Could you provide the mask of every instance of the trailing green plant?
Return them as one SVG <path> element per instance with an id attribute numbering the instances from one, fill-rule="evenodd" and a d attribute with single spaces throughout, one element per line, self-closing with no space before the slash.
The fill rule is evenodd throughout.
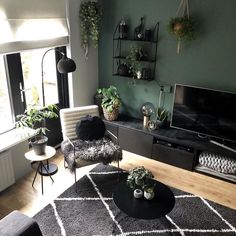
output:
<path id="1" fill-rule="evenodd" d="M 58 116 L 56 112 L 58 108 L 57 107 L 57 106 L 53 104 L 54 105 L 49 105 L 42 108 L 38 108 L 37 106 L 30 106 L 24 113 L 24 114 L 17 115 L 17 119 L 16 126 L 18 128 L 23 128 L 25 127 L 35 129 L 36 133 L 37 134 L 41 135 L 42 134 L 46 135 L 46 131 L 50 131 L 45 127 L 45 121 L 46 119 L 50 119 L 57 118 Z"/>
<path id="2" fill-rule="evenodd" d="M 107 88 L 101 88 L 97 90 L 97 93 L 101 95 L 102 95 L 102 101 L 101 106 L 107 110 L 108 112 L 112 112 L 114 109 L 118 109 L 121 105 L 121 99 L 119 93 L 118 94 L 117 89 L 115 86 L 111 86 Z"/>
<path id="3" fill-rule="evenodd" d="M 166 121 L 169 115 L 169 112 L 162 107 L 159 107 L 157 110 L 156 118 L 157 117 L 156 119 L 162 122 Z"/>
<path id="4" fill-rule="evenodd" d="M 94 1 L 83 1 L 80 6 L 79 17 L 80 21 L 81 39 L 81 46 L 83 47 L 85 54 L 86 58 L 87 58 L 89 43 L 89 39 L 91 39 L 95 48 L 97 47 L 99 39 L 100 29 L 100 25 L 102 12 L 101 11 L 101 7 L 99 3 Z"/>
<path id="5" fill-rule="evenodd" d="M 181 0 L 176 14 L 177 14 L 177 17 L 173 18 L 171 18 L 168 24 L 168 29 L 169 33 L 177 37 L 178 42 L 177 45 L 177 52 L 179 55 L 180 51 L 180 46 L 182 41 L 186 41 L 187 40 L 189 41 L 195 39 L 196 31 L 196 24 L 194 20 L 190 17 L 189 0 Z"/>
<path id="6" fill-rule="evenodd" d="M 155 181 L 153 181 L 153 176 L 152 172 L 146 169 L 142 166 L 140 167 L 136 167 L 130 170 L 127 179 L 127 184 L 130 188 L 134 189 L 136 188 L 140 188 L 146 191 L 146 190 L 150 189 L 150 191 L 154 188 L 155 184 Z"/>
<path id="7" fill-rule="evenodd" d="M 169 22 L 168 27 L 169 33 L 177 37 L 179 39 L 177 40 L 189 41 L 194 40 L 196 35 L 196 26 L 195 22 L 192 18 L 185 16 L 183 17 L 179 17 L 171 18 Z"/>

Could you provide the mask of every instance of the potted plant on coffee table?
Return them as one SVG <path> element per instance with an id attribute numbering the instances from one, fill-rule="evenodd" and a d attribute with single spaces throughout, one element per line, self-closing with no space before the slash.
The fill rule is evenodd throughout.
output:
<path id="1" fill-rule="evenodd" d="M 144 197 L 149 200 L 150 198 L 151 200 L 154 196 L 154 192 L 155 182 L 153 179 L 154 176 L 153 176 L 152 172 L 146 169 L 142 166 L 143 167 L 136 167 L 130 170 L 127 179 L 127 184 L 130 188 L 134 189 L 134 197 L 139 198 L 143 196 L 139 193 L 141 192 L 142 194 L 144 191 Z M 137 194 L 138 192 L 138 196 Z"/>
<path id="2" fill-rule="evenodd" d="M 46 131 L 50 131 L 45 127 L 46 119 L 51 119 L 59 117 L 56 113 L 57 107 L 56 105 L 49 105 L 42 108 L 40 108 L 36 106 L 30 106 L 24 113 L 17 116 L 17 120 L 16 125 L 17 128 L 23 128 L 25 127 L 34 129 L 36 134 L 33 138 L 30 139 L 30 143 L 36 155 L 42 155 L 44 154 L 48 139 L 46 136 Z"/>
<path id="3" fill-rule="evenodd" d="M 120 96 L 117 91 L 117 89 L 115 86 L 111 86 L 107 88 L 98 89 L 98 94 L 99 92 L 102 96 L 102 101 L 101 105 L 103 109 L 103 112 L 105 119 L 112 121 L 117 119 L 119 114 L 119 109 L 121 105 L 121 100 Z"/>
<path id="4" fill-rule="evenodd" d="M 143 187 L 144 191 L 144 197 L 148 200 L 150 200 L 154 198 L 155 194 L 155 187 L 156 183 L 152 178 L 148 178 L 147 180 L 146 178 L 146 181 Z"/>

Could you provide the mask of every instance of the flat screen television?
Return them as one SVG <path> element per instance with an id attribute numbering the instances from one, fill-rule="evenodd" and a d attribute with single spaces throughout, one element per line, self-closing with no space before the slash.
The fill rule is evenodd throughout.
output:
<path id="1" fill-rule="evenodd" d="M 217 138 L 221 140 L 231 141 L 236 142 L 236 93 L 229 92 L 223 91 L 219 91 L 210 89 L 177 84 L 176 83 L 174 92 L 173 107 L 171 118 L 171 127 L 197 133 L 203 135 Z"/>

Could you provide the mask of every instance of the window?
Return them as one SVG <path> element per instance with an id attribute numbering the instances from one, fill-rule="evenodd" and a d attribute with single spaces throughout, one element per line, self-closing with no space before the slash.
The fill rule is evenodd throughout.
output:
<path id="1" fill-rule="evenodd" d="M 42 74 L 41 64 L 43 55 L 45 55 L 43 63 L 44 81 L 45 105 L 52 104 L 58 105 L 59 109 L 69 107 L 68 78 L 66 74 L 60 74 L 56 68 L 56 64 L 61 58 L 61 54 L 53 49 L 44 54 L 48 49 L 44 48 L 42 49 L 38 49 L 0 56 L 0 121 L 2 125 L 0 127 L 0 134 L 14 128 L 15 116 L 19 114 L 22 114 L 29 105 L 34 105 L 43 106 L 42 91 Z M 48 144 L 52 146 L 58 145 L 62 140 L 60 124 L 59 118 L 46 123 L 46 125 L 51 132 L 48 133 L 49 142 Z M 61 47 L 56 49 L 66 54 L 66 47 Z"/>
<path id="2" fill-rule="evenodd" d="M 0 127 L 0 133 L 2 133 L 14 127 L 14 122 L 12 108 L 11 104 L 10 95 L 9 91 L 7 78 L 6 76 L 5 65 L 3 56 L 0 55 L 0 124 L 2 124 Z"/>
<path id="3" fill-rule="evenodd" d="M 21 54 L 21 60 L 23 73 L 24 89 L 26 102 L 26 106 L 32 105 L 36 105 L 43 106 L 42 91 L 42 73 L 41 64 L 42 58 L 44 54 L 47 50 L 45 47 L 44 49 L 40 49 L 23 52 Z M 56 68 L 55 51 L 51 50 L 45 55 L 43 63 L 44 83 L 45 105 L 52 104 L 58 104 L 58 89 Z M 23 85 L 21 83 L 21 89 L 23 89 Z"/>

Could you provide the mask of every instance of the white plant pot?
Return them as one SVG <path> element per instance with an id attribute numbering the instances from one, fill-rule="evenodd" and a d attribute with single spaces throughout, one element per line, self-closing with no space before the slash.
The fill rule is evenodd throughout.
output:
<path id="1" fill-rule="evenodd" d="M 148 200 L 150 200 L 154 198 L 155 194 L 154 192 L 149 193 L 149 192 L 144 191 L 144 197 Z"/>
<path id="2" fill-rule="evenodd" d="M 133 194 L 135 198 L 141 198 L 143 195 L 143 191 L 140 189 L 135 189 Z"/>
<path id="3" fill-rule="evenodd" d="M 141 71 L 137 71 L 136 73 L 137 79 L 141 79 L 142 78 L 142 74 Z"/>

